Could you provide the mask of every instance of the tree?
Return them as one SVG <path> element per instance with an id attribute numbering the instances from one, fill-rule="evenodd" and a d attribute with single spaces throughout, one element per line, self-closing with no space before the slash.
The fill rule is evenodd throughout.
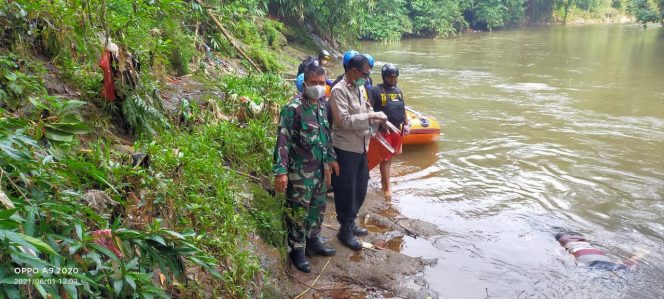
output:
<path id="1" fill-rule="evenodd" d="M 644 25 L 644 29 L 647 25 L 647 23 L 652 23 L 659 22 L 664 24 L 664 0 L 659 0 L 657 3 L 653 0 L 630 0 L 628 7 L 628 11 L 632 13 L 636 17 L 637 21 Z"/>
<path id="2" fill-rule="evenodd" d="M 412 25 L 411 21 L 408 17 L 408 11 L 406 5 L 406 0 L 378 0 L 369 2 L 368 13 L 363 26 L 362 37 L 375 40 L 399 40 L 405 33 L 410 33 L 412 29 Z"/>
<path id="3" fill-rule="evenodd" d="M 468 24 L 461 13 L 461 9 L 458 1 L 446 0 L 411 0 L 409 4 L 410 14 L 409 16 L 413 23 L 413 30 L 415 35 L 420 36 L 446 36 L 453 35 L 466 28 Z"/>

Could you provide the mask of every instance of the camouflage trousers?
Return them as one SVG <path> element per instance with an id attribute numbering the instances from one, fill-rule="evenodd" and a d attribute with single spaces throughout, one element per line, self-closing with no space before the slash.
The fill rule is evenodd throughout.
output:
<path id="1" fill-rule="evenodd" d="M 304 248 L 306 243 L 306 238 L 314 238 L 319 236 L 326 208 L 326 194 L 327 188 L 325 183 L 322 168 L 313 172 L 304 172 L 288 173 L 289 178 L 286 193 L 286 222 L 288 230 L 288 243 L 291 248 Z"/>

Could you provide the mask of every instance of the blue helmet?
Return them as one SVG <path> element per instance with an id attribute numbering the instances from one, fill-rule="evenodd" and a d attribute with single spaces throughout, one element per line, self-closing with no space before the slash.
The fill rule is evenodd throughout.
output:
<path id="1" fill-rule="evenodd" d="M 345 52 L 343 58 L 343 65 L 346 66 L 347 66 L 351 59 L 353 57 L 360 54 L 360 53 L 354 50 L 349 50 Z"/>
<path id="2" fill-rule="evenodd" d="M 372 69 L 374 66 L 374 61 L 375 63 L 373 56 L 372 56 L 369 54 L 363 54 L 368 60 L 369 65 Z"/>
<path id="3" fill-rule="evenodd" d="M 301 74 L 297 76 L 296 81 L 296 85 L 298 92 L 302 93 L 304 89 L 304 73 L 301 73 Z"/>

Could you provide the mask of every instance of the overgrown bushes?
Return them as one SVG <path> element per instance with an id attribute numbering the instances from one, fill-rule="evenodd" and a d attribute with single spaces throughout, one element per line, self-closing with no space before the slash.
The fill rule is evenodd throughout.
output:
<path id="1" fill-rule="evenodd" d="M 283 250 L 284 231 L 281 221 L 281 202 L 264 191 L 250 177 L 265 177 L 270 171 L 271 151 L 274 143 L 273 110 L 289 98 L 292 88 L 275 74 L 253 75 L 243 78 L 228 76 L 211 88 L 224 90 L 226 100 L 217 102 L 222 112 L 231 115 L 247 104 L 236 100 L 242 95 L 266 109 L 253 113 L 245 124 L 216 120 L 192 98 L 193 118 L 210 120 L 181 128 L 164 117 L 158 83 L 167 75 L 184 75 L 215 49 L 233 57 L 233 50 L 202 13 L 203 7 L 189 1 L 65 0 L 29 0 L 1 1 L 0 6 L 0 167 L 0 297 L 20 298 L 37 293 L 44 297 L 105 297 L 219 297 L 242 298 L 261 295 L 264 273 L 250 240 L 256 234 Z M 209 5 L 252 58 L 268 72 L 281 69 L 275 52 L 284 46 L 283 25 L 276 20 L 262 20 L 259 2 L 234 1 L 232 5 Z M 141 65 L 137 85 L 122 91 L 123 98 L 112 105 L 100 97 L 101 73 L 97 64 L 106 36 L 137 58 Z M 129 155 L 114 150 L 117 140 L 108 134 L 110 115 L 123 117 L 116 125 L 127 124 L 131 130 L 126 138 L 139 138 L 133 149 L 149 153 L 150 164 L 134 163 Z M 59 96 L 48 96 L 43 78 L 46 74 L 64 80 L 69 89 Z M 14 269 L 46 269 L 44 273 L 16 273 Z M 43 283 L 37 279 L 67 279 L 65 283 Z M 54 274 L 47 269 L 70 269 L 67 273 Z M 90 196 L 103 199 L 101 204 L 90 203 Z M 97 123 L 84 119 L 89 114 Z M 191 287 L 199 283 L 206 287 Z"/>

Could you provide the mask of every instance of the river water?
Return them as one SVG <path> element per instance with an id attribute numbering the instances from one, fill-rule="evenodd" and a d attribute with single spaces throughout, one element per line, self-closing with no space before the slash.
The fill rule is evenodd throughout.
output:
<path id="1" fill-rule="evenodd" d="M 444 235 L 428 240 L 404 237 L 403 253 L 438 259 L 438 264 L 424 272 L 431 287 L 446 298 L 542 298 L 664 298 L 664 109 L 664 27 L 652 26 L 645 30 L 637 25 L 593 25 L 586 26 L 548 27 L 466 34 L 454 39 L 430 40 L 406 40 L 395 44 L 362 43 L 359 51 L 373 54 L 377 61 L 374 79 L 380 82 L 379 67 L 386 62 L 397 63 L 401 71 L 399 82 L 408 104 L 420 111 L 436 117 L 442 124 L 443 135 L 437 144 L 406 147 L 403 155 L 393 163 L 393 207 L 404 215 L 434 223 L 444 231 Z M 581 232 L 616 261 L 623 260 L 641 248 L 649 251 L 636 271 L 615 273 L 578 267 L 552 236 L 561 229 Z M 378 189 L 379 172 L 373 171 L 371 185 Z"/>

